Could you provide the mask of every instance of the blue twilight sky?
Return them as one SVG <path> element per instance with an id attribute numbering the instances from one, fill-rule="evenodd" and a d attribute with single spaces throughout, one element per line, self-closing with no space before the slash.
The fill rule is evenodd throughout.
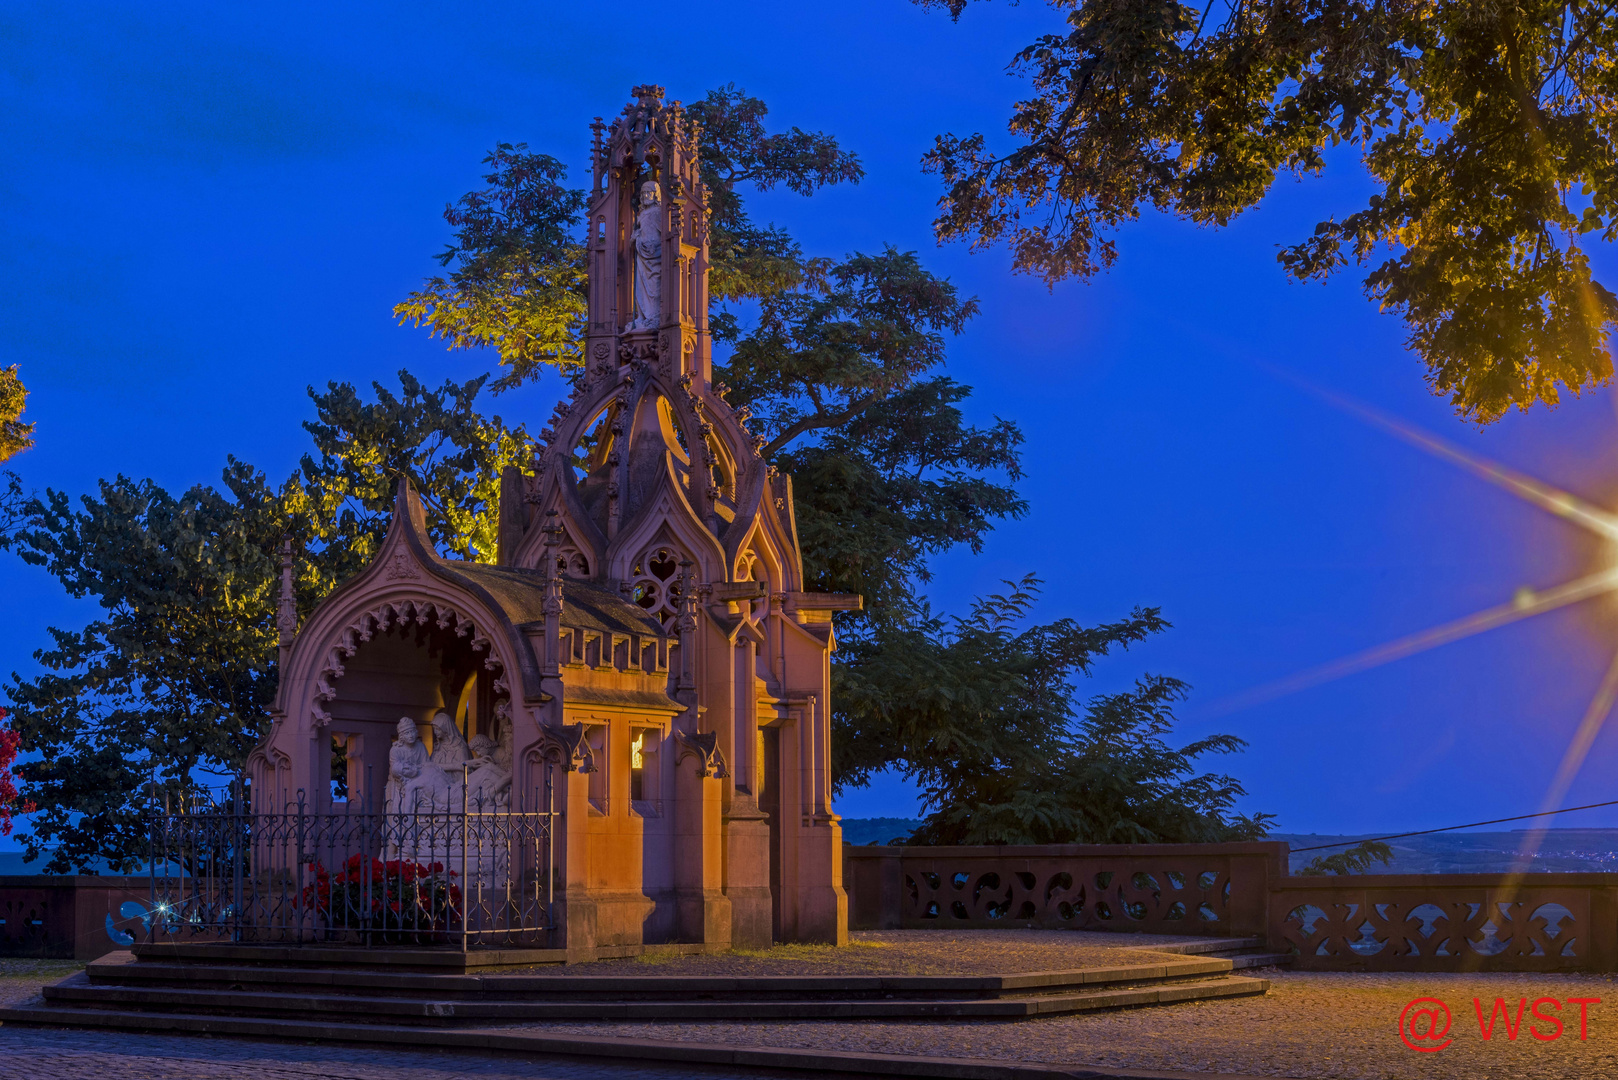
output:
<path id="1" fill-rule="evenodd" d="M 498 141 L 524 141 L 583 169 L 591 117 L 617 113 L 634 83 L 656 81 L 685 101 L 730 81 L 770 103 L 772 123 L 833 132 L 865 161 L 867 181 L 805 200 L 782 192 L 752 199 L 756 217 L 788 226 L 811 253 L 910 248 L 983 302 L 983 313 L 953 346 L 950 373 L 976 388 L 973 416 L 1015 418 L 1027 435 L 1029 517 L 999 527 L 980 558 L 962 550 L 939 560 L 931 597 L 954 613 L 1001 580 L 1035 570 L 1048 582 L 1041 618 L 1115 619 L 1136 604 L 1161 605 L 1175 630 L 1099 666 L 1087 692 L 1117 688 L 1148 669 L 1194 684 L 1181 734 L 1231 731 L 1252 743 L 1245 755 L 1220 762 L 1249 786 L 1245 809 L 1275 811 L 1285 831 L 1369 831 L 1428 827 L 1536 809 L 1618 640 L 1601 602 L 1559 611 L 1259 706 L 1212 716 L 1219 699 L 1576 576 L 1593 553 L 1575 529 L 1305 393 L 1275 370 L 1340 392 L 1607 506 L 1618 496 L 1618 425 L 1608 391 L 1476 431 L 1427 393 L 1398 321 L 1364 301 L 1353 273 L 1328 286 L 1289 284 L 1275 263 L 1275 247 L 1360 204 L 1369 185 L 1349 156 L 1331 178 L 1280 183 L 1263 209 L 1218 232 L 1151 217 L 1123 231 L 1119 265 L 1095 283 L 1046 288 L 1010 273 L 1006 253 L 936 247 L 929 228 L 939 187 L 917 164 L 936 133 L 983 130 L 995 139 L 1024 84 L 1004 71 L 1011 54 L 1052 23 L 1042 3 L 973 5 L 959 26 L 901 0 L 829 0 L 815 5 L 550 3 L 96 4 L 10 0 L 0 11 L 0 365 L 20 364 L 39 446 L 11 462 L 29 484 L 79 493 L 117 472 L 180 488 L 214 481 L 232 452 L 281 480 L 307 447 L 308 385 L 391 379 L 402 366 L 432 381 L 473 378 L 493 363 L 394 326 L 389 307 L 429 273 L 446 238 L 443 204 L 479 184 L 479 159 Z M 0 672 L 30 672 L 49 625 L 78 626 L 88 615 L 41 572 L 0 555 Z M 1598 740 L 1566 801 L 1617 799 L 1618 731 Z M 842 800 L 845 815 L 910 814 L 914 795 L 893 779 Z M 556 391 L 553 383 L 490 402 L 490 410 L 540 427 Z M 1618 812 L 1563 818 L 1564 825 L 1618 825 Z M 1594 256 L 1612 283 L 1613 253 Z"/>

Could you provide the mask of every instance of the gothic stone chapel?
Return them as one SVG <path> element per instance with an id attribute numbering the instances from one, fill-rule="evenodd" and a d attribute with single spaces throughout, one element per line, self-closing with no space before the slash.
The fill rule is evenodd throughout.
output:
<path id="1" fill-rule="evenodd" d="M 301 790 L 317 812 L 334 812 L 329 775 L 334 745 L 346 751 L 348 800 L 398 808 L 425 753 L 447 760 L 460 785 L 466 758 L 505 774 L 485 786 L 513 805 L 549 789 L 554 802 L 552 944 L 582 958 L 613 947 L 684 941 L 714 948 L 767 946 L 771 941 L 847 942 L 839 820 L 831 809 L 829 670 L 834 612 L 858 609 L 859 597 L 805 592 L 790 481 L 758 456 L 763 443 L 712 384 L 706 204 L 695 124 L 656 87 L 643 87 L 610 127 L 596 122 L 589 210 L 587 375 L 545 430 L 529 472 L 509 467 L 502 480 L 497 564 L 443 560 L 429 542 L 421 500 L 402 480 L 389 533 L 370 567 L 332 592 L 300 627 L 284 605 L 281 688 L 270 733 L 248 760 L 253 791 L 284 799 Z"/>

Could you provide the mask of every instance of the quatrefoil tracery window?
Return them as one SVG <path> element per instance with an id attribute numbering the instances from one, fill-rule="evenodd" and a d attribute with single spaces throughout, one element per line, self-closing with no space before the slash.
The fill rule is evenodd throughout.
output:
<path id="1" fill-rule="evenodd" d="M 631 600 L 659 619 L 666 629 L 678 614 L 683 594 L 683 586 L 679 572 L 682 554 L 671 547 L 656 547 L 642 554 L 631 569 Z"/>
<path id="2" fill-rule="evenodd" d="M 569 577 L 584 579 L 590 577 L 590 568 L 588 558 L 576 548 L 571 546 L 563 546 L 556 551 L 556 563 L 558 572 Z"/>

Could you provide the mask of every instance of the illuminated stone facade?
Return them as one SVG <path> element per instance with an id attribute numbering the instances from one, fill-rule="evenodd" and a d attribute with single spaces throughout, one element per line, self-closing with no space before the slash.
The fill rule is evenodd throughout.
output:
<path id="1" fill-rule="evenodd" d="M 562 817 L 556 862 L 558 943 L 582 956 L 602 947 L 676 941 L 757 947 L 773 940 L 846 941 L 840 829 L 830 804 L 829 661 L 835 642 L 832 613 L 858 607 L 858 597 L 805 593 L 790 481 L 758 456 L 763 444 L 712 383 L 706 205 L 693 122 L 656 87 L 640 87 L 620 119 L 596 127 L 588 224 L 589 298 L 585 377 L 545 430 L 530 470 L 508 469 L 502 481 L 498 565 L 441 560 L 431 547 L 419 498 L 403 484 L 392 527 L 373 565 L 331 594 L 296 633 L 284 621 L 283 682 L 274 729 L 250 760 L 255 790 L 329 802 L 331 745 L 346 749 L 349 800 L 379 800 L 396 723 L 411 716 L 429 741 L 432 714 L 449 710 L 467 737 L 508 735 L 513 752 L 512 805 L 535 805 L 549 769 Z"/>

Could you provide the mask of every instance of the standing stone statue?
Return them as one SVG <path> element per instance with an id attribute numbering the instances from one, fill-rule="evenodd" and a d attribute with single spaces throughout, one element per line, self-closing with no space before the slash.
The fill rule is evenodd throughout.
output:
<path id="1" fill-rule="evenodd" d="M 634 268 L 634 294 L 636 317 L 623 329 L 627 331 L 654 330 L 659 326 L 661 312 L 661 272 L 662 266 L 663 214 L 658 183 L 649 180 L 641 187 L 641 204 L 631 238 Z"/>
<path id="2" fill-rule="evenodd" d="M 429 759 L 447 773 L 456 773 L 472 757 L 468 744 L 447 712 L 438 710 L 432 720 L 434 746 Z"/>

